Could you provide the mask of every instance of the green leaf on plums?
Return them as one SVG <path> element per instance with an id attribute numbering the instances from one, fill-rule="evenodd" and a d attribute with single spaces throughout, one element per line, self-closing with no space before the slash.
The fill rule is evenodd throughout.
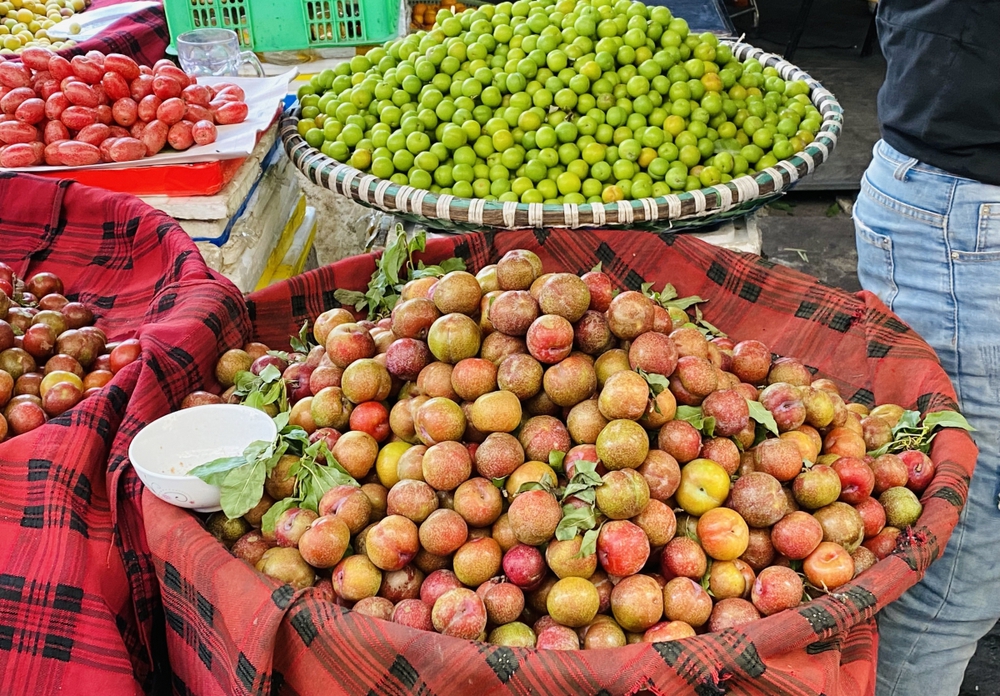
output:
<path id="1" fill-rule="evenodd" d="M 221 485 L 230 471 L 242 467 L 247 466 L 251 463 L 257 461 L 271 443 L 262 440 L 252 442 L 246 447 L 241 455 L 219 458 L 192 468 L 188 473 L 201 479 L 211 485 Z"/>
<path id="2" fill-rule="evenodd" d="M 365 294 L 359 291 L 355 291 L 346 289 L 337 289 L 334 293 L 334 298 L 342 305 L 354 307 L 356 311 L 361 312 L 367 308 L 367 298 Z"/>
<path id="3" fill-rule="evenodd" d="M 398 224 L 395 230 L 395 237 L 392 243 L 387 246 L 376 261 L 376 268 L 369 281 L 368 288 L 365 293 L 343 290 L 335 290 L 335 298 L 343 304 L 353 305 L 358 312 L 366 310 L 370 320 L 375 321 L 389 315 L 400 298 L 400 293 L 406 281 L 423 277 L 438 277 L 452 271 L 465 269 L 464 261 L 457 258 L 446 259 L 433 266 L 426 266 L 421 263 L 414 263 L 413 255 L 426 249 L 426 231 L 419 231 L 409 240 L 402 225 Z"/>
<path id="4" fill-rule="evenodd" d="M 588 460 L 577 460 L 574 464 L 574 479 L 578 477 L 582 477 L 592 481 L 599 485 L 601 480 L 600 476 L 595 472 L 599 463 Z"/>
<path id="5" fill-rule="evenodd" d="M 243 453 L 248 462 L 256 460 L 266 453 L 274 447 L 274 442 L 263 440 L 256 440 L 258 441 L 251 442 L 245 449 Z"/>
<path id="6" fill-rule="evenodd" d="M 248 393 L 258 379 L 256 375 L 248 371 L 241 371 L 236 374 L 234 381 L 234 384 L 236 388 L 236 394 L 239 395 Z"/>
<path id="7" fill-rule="evenodd" d="M 311 349 L 312 345 L 309 337 L 311 334 L 309 330 L 309 323 L 307 319 L 301 327 L 297 336 L 291 336 L 289 342 L 290 346 L 293 350 L 300 353 L 308 353 Z"/>
<path id="8" fill-rule="evenodd" d="M 555 534 L 556 538 L 561 541 L 569 541 L 579 534 L 592 530 L 598 524 L 599 516 L 593 505 L 578 506 L 570 505 L 563 505 L 563 517 L 557 526 Z"/>
<path id="9" fill-rule="evenodd" d="M 242 455 L 219 458 L 193 468 L 188 473 L 212 485 L 220 485 L 226 474 L 233 469 L 247 464 L 248 460 Z"/>
<path id="10" fill-rule="evenodd" d="M 261 522 L 261 532 L 269 536 L 274 534 L 277 520 L 287 510 L 299 506 L 300 500 L 295 497 L 288 497 L 274 503 L 263 516 Z"/>
<path id="11" fill-rule="evenodd" d="M 500 478 L 495 478 L 491 479 L 492 484 L 497 488 L 503 490 L 507 481 L 507 477 Z"/>
<path id="12" fill-rule="evenodd" d="M 676 420 L 682 420 L 690 423 L 699 429 L 702 418 L 702 407 L 682 405 L 677 407 L 675 417 Z M 695 425 L 696 421 L 699 425 Z"/>
<path id="13" fill-rule="evenodd" d="M 332 476 L 338 479 L 338 485 L 351 485 L 360 487 L 359 482 L 352 477 L 334 457 L 324 443 L 324 447 L 326 451 L 324 456 L 327 468 Z"/>
<path id="14" fill-rule="evenodd" d="M 693 306 L 707 301 L 699 296 L 690 296 L 679 299 L 677 289 L 668 282 L 660 292 L 652 290 L 654 283 L 643 283 L 641 286 L 641 292 L 665 309 L 676 308 L 676 309 L 685 310 Z"/>
<path id="15" fill-rule="evenodd" d="M 268 350 L 265 354 L 274 357 L 276 357 L 289 363 L 294 362 L 295 358 L 292 354 L 287 351 L 277 350 Z"/>
<path id="16" fill-rule="evenodd" d="M 258 391 L 253 391 L 242 401 L 243 405 L 260 410 L 266 405 L 262 393 Z"/>
<path id="17" fill-rule="evenodd" d="M 466 264 L 461 258 L 453 257 L 442 261 L 439 264 L 426 266 L 422 261 L 418 262 L 417 267 L 409 270 L 409 279 L 413 280 L 426 277 L 434 277 L 438 278 L 448 273 L 455 271 L 462 271 L 466 270 Z"/>
<path id="18" fill-rule="evenodd" d="M 261 381 L 268 384 L 276 383 L 281 377 L 281 372 L 274 364 L 269 364 L 258 375 Z"/>
<path id="19" fill-rule="evenodd" d="M 716 418 L 710 416 L 703 419 L 703 427 L 702 429 L 705 435 L 709 437 L 714 437 L 714 430 L 716 423 Z"/>
<path id="20" fill-rule="evenodd" d="M 961 414 L 955 411 L 946 410 L 933 412 L 926 415 L 923 422 L 925 427 L 930 429 L 939 428 L 959 428 L 967 431 L 974 432 L 975 430 Z"/>
<path id="21" fill-rule="evenodd" d="M 877 449 L 868 451 L 866 454 L 873 458 L 877 458 L 889 452 L 889 448 L 893 444 L 890 442 Z"/>
<path id="22" fill-rule="evenodd" d="M 589 530 L 584 533 L 579 554 L 578 557 L 588 556 L 596 553 L 596 547 L 600 531 L 600 527 Z"/>
<path id="23" fill-rule="evenodd" d="M 246 371 L 242 371 L 238 373 L 234 381 L 236 388 L 234 395 L 246 406 L 263 410 L 264 406 L 276 403 L 280 412 L 288 409 L 286 385 L 281 372 L 273 365 L 267 365 L 258 376 Z"/>
<path id="24" fill-rule="evenodd" d="M 267 454 L 265 461 L 266 470 L 267 474 L 270 474 L 277 464 L 281 457 L 285 455 L 289 447 L 289 442 L 279 437 L 279 440 L 273 448 Z"/>
<path id="25" fill-rule="evenodd" d="M 254 461 L 250 465 L 232 469 L 227 475 L 220 486 L 220 503 L 225 514 L 231 519 L 241 517 L 258 504 L 263 494 L 266 471 L 264 462 L 259 459 Z"/>
<path id="26" fill-rule="evenodd" d="M 684 310 L 693 305 L 706 301 L 701 298 L 696 296 L 678 299 L 678 294 L 676 289 L 672 284 L 667 283 L 662 290 L 658 292 L 652 289 L 654 283 L 644 283 L 640 286 L 642 293 L 665 309 L 673 307 Z"/>
<path id="27" fill-rule="evenodd" d="M 324 488 L 321 484 L 318 485 L 316 473 L 312 471 L 308 484 L 303 486 L 304 492 L 302 502 L 300 507 L 311 510 L 318 513 L 318 509 L 324 493 L 334 486 L 328 486 Z"/>
<path id="28" fill-rule="evenodd" d="M 596 473 L 597 463 L 585 460 L 580 460 L 573 463 L 575 473 L 562 491 L 561 502 L 566 502 L 568 498 L 573 497 L 592 505 L 596 502 L 596 488 L 604 484 L 600 475 Z"/>
<path id="29" fill-rule="evenodd" d="M 325 493 L 335 486 L 346 485 L 358 487 L 359 483 L 345 471 L 332 455 L 324 440 L 318 440 L 305 448 L 298 462 L 290 468 L 290 473 L 296 480 L 294 492 L 295 497 L 301 501 L 301 506 L 317 513 L 320 501 Z"/>
<path id="30" fill-rule="evenodd" d="M 920 412 L 907 410 L 902 415 L 893 430 L 893 438 L 890 442 L 875 450 L 868 452 L 870 456 L 877 457 L 887 453 L 897 454 L 909 450 L 917 450 L 925 453 L 929 452 L 931 444 L 936 436 L 939 428 L 957 428 L 969 431 L 975 430 L 962 415 L 955 411 L 945 410 L 929 413 L 920 421 Z"/>
<path id="31" fill-rule="evenodd" d="M 602 271 L 602 262 L 598 262 L 595 266 L 591 268 L 590 272 L 597 273 L 603 272 Z"/>
<path id="32" fill-rule="evenodd" d="M 440 266 L 445 273 L 456 271 L 463 271 L 467 268 L 463 259 L 456 257 L 441 260 Z"/>
<path id="33" fill-rule="evenodd" d="M 410 243 L 401 224 L 397 224 L 395 240 L 384 249 L 383 253 L 378 262 L 378 266 L 386 285 L 393 286 L 400 282 L 400 271 L 408 259 L 410 252 Z"/>
<path id="34" fill-rule="evenodd" d="M 673 307 L 678 309 L 685 310 L 697 304 L 707 302 L 699 296 L 689 296 L 687 297 L 662 301 L 661 300 L 661 305 L 666 309 Z"/>
<path id="35" fill-rule="evenodd" d="M 915 430 L 919 429 L 920 414 L 919 411 L 909 410 L 904 410 L 896 424 L 892 429 L 893 435 L 905 430 Z"/>
<path id="36" fill-rule="evenodd" d="M 531 491 L 537 490 L 541 490 L 548 491 L 549 487 L 542 483 L 538 482 L 531 481 L 523 484 L 517 490 L 516 494 L 519 494 Z"/>
<path id="37" fill-rule="evenodd" d="M 695 306 L 695 310 L 696 328 L 708 337 L 727 337 L 727 334 L 723 332 L 705 319 L 699 307 Z"/>
<path id="38" fill-rule="evenodd" d="M 749 410 L 750 418 L 757 423 L 763 425 L 765 428 L 776 436 L 779 434 L 778 428 L 775 420 L 772 414 L 759 402 L 746 399 Z"/>
<path id="39" fill-rule="evenodd" d="M 298 425 L 291 425 L 285 424 L 279 431 L 280 438 L 297 454 L 301 454 L 310 444 L 308 433 Z M 281 412 L 279 417 L 284 413 L 287 417 L 287 412 Z"/>
<path id="40" fill-rule="evenodd" d="M 755 429 L 755 437 L 751 449 L 767 439 L 770 431 L 766 426 L 760 423 L 757 423 Z"/>
<path id="41" fill-rule="evenodd" d="M 664 376 L 659 374 L 647 372 L 637 367 L 637 373 L 646 381 L 649 386 L 651 394 L 654 399 L 663 391 L 669 387 L 669 380 Z"/>
<path id="42" fill-rule="evenodd" d="M 272 419 L 275 424 L 277 430 L 280 434 L 288 424 L 289 412 L 280 412 Z"/>
<path id="43" fill-rule="evenodd" d="M 324 465 L 317 462 L 315 481 L 314 486 L 317 482 L 324 487 L 323 493 L 333 487 L 341 485 L 346 485 L 360 487 L 360 483 L 347 473 L 339 463 L 329 453 L 326 458 L 328 464 Z"/>
<path id="44" fill-rule="evenodd" d="M 716 423 L 715 417 L 704 417 L 701 407 L 687 406 L 678 406 L 675 416 L 675 420 L 681 420 L 689 423 L 696 429 L 710 437 L 714 436 L 714 430 Z"/>
<path id="45" fill-rule="evenodd" d="M 563 461 L 567 453 L 556 450 L 551 450 L 548 459 L 549 466 L 556 470 L 561 471 L 563 468 Z"/>
<path id="46" fill-rule="evenodd" d="M 272 404 L 278 401 L 280 398 L 283 384 L 279 383 L 271 383 L 264 395 L 264 404 Z"/>

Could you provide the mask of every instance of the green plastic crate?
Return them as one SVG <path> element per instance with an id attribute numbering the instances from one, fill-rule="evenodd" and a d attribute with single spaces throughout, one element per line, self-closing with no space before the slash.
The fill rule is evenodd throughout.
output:
<path id="1" fill-rule="evenodd" d="M 171 38 L 171 47 L 179 34 L 198 28 L 226 28 L 235 31 L 243 48 L 257 52 L 272 52 L 361 45 L 380 44 L 396 36 L 399 18 L 399 0 L 164 0 L 164 7 Z"/>

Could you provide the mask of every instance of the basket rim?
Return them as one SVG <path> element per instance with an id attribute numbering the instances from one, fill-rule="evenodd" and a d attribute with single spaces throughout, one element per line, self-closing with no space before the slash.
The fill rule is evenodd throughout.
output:
<path id="1" fill-rule="evenodd" d="M 296 102 L 283 113 L 280 120 L 280 136 L 287 154 L 297 168 L 315 184 L 346 196 L 365 206 L 396 214 L 409 215 L 453 225 L 503 229 L 553 227 L 567 228 L 621 226 L 660 222 L 669 228 L 672 222 L 704 218 L 752 204 L 754 200 L 782 193 L 829 158 L 843 129 L 843 109 L 833 94 L 807 73 L 778 55 L 764 51 L 738 39 L 723 39 L 718 43 L 732 47 L 735 57 L 742 61 L 754 58 L 764 66 L 776 68 L 784 80 L 804 80 L 810 87 L 810 100 L 824 118 L 815 139 L 800 152 L 758 173 L 741 175 L 726 183 L 695 190 L 611 203 L 555 204 L 490 201 L 439 194 L 382 179 L 335 160 L 309 145 L 297 130 L 299 108 Z"/>

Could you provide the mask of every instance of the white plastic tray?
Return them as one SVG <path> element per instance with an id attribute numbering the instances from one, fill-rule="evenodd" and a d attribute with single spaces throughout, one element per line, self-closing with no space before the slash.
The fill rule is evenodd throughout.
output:
<path id="1" fill-rule="evenodd" d="M 166 150 L 154 156 L 135 161 L 115 163 L 102 163 L 85 167 L 46 166 L 24 167 L 11 170 L 21 172 L 44 171 L 59 171 L 75 169 L 123 169 L 172 164 L 183 164 L 230 159 L 251 155 L 257 143 L 257 134 L 269 128 L 274 121 L 279 107 L 287 94 L 289 82 L 297 72 L 292 70 L 280 76 L 264 78 L 218 77 L 198 77 L 198 83 L 209 85 L 228 82 L 238 85 L 244 90 L 246 102 L 249 108 L 247 119 L 241 124 L 219 126 L 217 140 L 209 145 L 195 146 L 181 152 Z"/>

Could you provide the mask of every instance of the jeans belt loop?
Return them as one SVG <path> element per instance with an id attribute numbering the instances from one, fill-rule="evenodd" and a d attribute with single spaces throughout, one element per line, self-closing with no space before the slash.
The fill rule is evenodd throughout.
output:
<path id="1" fill-rule="evenodd" d="M 908 173 L 919 161 L 915 158 L 909 158 L 908 160 L 898 165 L 894 172 L 894 178 L 899 181 L 905 181 Z"/>

